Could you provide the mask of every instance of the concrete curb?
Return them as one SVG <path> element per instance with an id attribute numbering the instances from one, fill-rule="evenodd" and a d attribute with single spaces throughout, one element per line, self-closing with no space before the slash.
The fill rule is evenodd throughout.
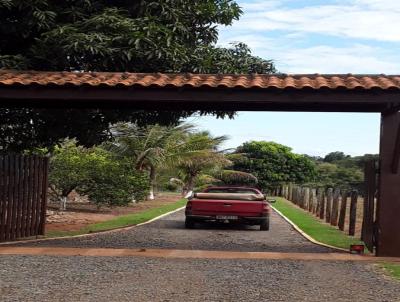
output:
<path id="1" fill-rule="evenodd" d="M 116 228 L 110 230 L 98 231 L 85 234 L 76 235 L 70 236 L 66 236 L 47 238 L 21 240 L 4 242 L 0 243 L 0 246 L 5 245 L 7 245 L 19 243 L 23 244 L 25 243 L 29 243 L 54 240 L 65 239 L 73 238 L 86 237 L 97 235 L 101 233 L 101 234 L 117 232 L 119 231 L 132 229 L 136 227 L 144 225 L 155 221 L 169 215 L 182 210 L 186 207 L 184 206 L 166 213 L 139 224 L 127 226 Z"/>
<path id="2" fill-rule="evenodd" d="M 349 253 L 349 250 L 348 250 L 341 248 L 322 243 L 316 240 L 310 236 L 300 229 L 297 225 L 284 215 L 272 205 L 271 206 L 275 212 L 291 225 L 292 227 L 306 239 L 314 244 L 325 247 L 340 251 Z"/>

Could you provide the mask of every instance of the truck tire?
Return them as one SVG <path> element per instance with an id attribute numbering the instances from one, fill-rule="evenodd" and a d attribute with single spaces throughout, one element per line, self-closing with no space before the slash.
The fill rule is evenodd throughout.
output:
<path id="1" fill-rule="evenodd" d="M 269 231 L 270 227 L 270 222 L 269 215 L 260 225 L 260 230 L 263 231 Z"/>
<path id="2" fill-rule="evenodd" d="M 194 223 L 193 219 L 187 218 L 185 220 L 185 228 L 190 229 L 194 229 L 195 225 L 195 221 Z"/>

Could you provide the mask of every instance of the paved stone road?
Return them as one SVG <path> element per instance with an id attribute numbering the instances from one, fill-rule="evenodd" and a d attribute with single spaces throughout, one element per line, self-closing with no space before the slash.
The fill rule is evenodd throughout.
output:
<path id="1" fill-rule="evenodd" d="M 111 233 L 98 234 L 94 236 L 29 243 L 28 246 L 88 247 L 127 248 L 158 248 L 181 249 L 242 251 L 297 252 L 332 252 L 332 250 L 324 247 L 318 246 L 309 242 L 296 231 L 283 219 L 275 213 L 272 214 L 271 231 L 260 231 L 258 226 L 236 226 L 233 228 L 229 226 L 210 224 L 203 225 L 199 224 L 196 229 L 190 230 L 184 228 L 184 211 L 179 211 L 154 222 L 128 230 L 123 230 Z"/>
<path id="2" fill-rule="evenodd" d="M 345 262 L 293 261 L 259 260 L 169 259 L 154 258 L 108 257 L 0 256 L 0 301 L 46 302 L 55 301 L 81 302 L 92 301 L 99 302 L 128 301 L 149 302 L 168 301 L 178 302 L 197 301 L 300 301 L 331 302 L 400 301 L 400 283 L 383 276 L 371 264 Z"/>
<path id="3" fill-rule="evenodd" d="M 64 301 L 93 301 L 98 302 L 129 301 L 172 301 L 176 302 L 199 301 L 312 301 L 352 302 L 379 301 L 400 302 L 400 283 L 385 276 L 379 268 L 370 263 L 335 261 L 242 260 L 200 259 L 173 259 L 134 257 L 33 256 L 15 256 L 0 256 L 0 301 L 39 301 L 43 302 Z M 257 227 L 237 227 L 233 229 L 212 225 L 203 226 L 193 230 L 186 230 L 183 226 L 183 212 L 178 212 L 152 223 L 128 230 L 80 238 L 45 241 L 28 245 L 49 246 L 87 247 L 162 248 L 246 251 L 315 252 L 326 253 L 332 250 L 309 243 L 276 214 L 272 216 L 271 232 L 260 232 Z"/>

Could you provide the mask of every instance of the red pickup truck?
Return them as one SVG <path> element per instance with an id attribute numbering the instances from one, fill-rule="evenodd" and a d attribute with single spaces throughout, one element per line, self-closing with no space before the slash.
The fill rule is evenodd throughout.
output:
<path id="1" fill-rule="evenodd" d="M 194 193 L 189 199 L 186 206 L 185 215 L 186 216 L 185 223 L 185 228 L 194 228 L 196 222 L 208 221 L 231 222 L 238 222 L 250 225 L 260 225 L 260 230 L 269 230 L 270 222 L 270 216 L 271 208 L 268 202 L 273 202 L 276 200 L 266 200 L 265 196 L 257 189 L 248 187 L 210 187 L 199 193 Z"/>

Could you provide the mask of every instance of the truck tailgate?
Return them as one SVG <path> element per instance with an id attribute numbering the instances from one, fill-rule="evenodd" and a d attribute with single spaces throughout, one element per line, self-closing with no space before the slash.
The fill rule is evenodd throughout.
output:
<path id="1" fill-rule="evenodd" d="M 216 200 L 196 199 L 192 199 L 192 213 L 196 215 L 223 215 L 248 216 L 248 217 L 255 216 L 260 216 L 263 210 L 263 201 L 248 201 L 226 200 Z"/>

